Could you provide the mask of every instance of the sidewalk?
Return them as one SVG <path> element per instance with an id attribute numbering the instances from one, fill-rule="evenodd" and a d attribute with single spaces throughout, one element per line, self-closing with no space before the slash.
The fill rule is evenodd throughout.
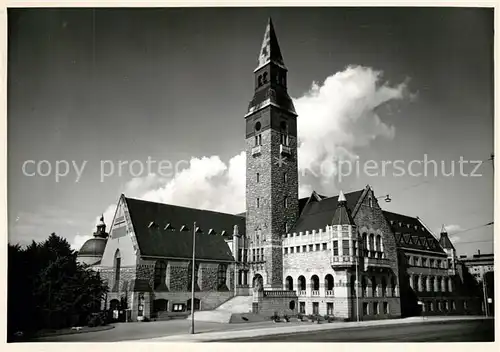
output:
<path id="1" fill-rule="evenodd" d="M 137 340 L 138 341 L 161 342 L 202 342 L 219 341 L 260 336 L 276 335 L 312 331 L 328 330 L 374 326 L 385 326 L 416 323 L 428 323 L 444 321 L 469 320 L 486 319 L 484 316 L 434 316 L 432 317 L 413 317 L 401 319 L 381 320 L 377 320 L 358 322 L 340 322 L 316 324 L 310 323 L 277 323 L 265 328 L 245 326 L 240 330 L 227 330 L 223 331 L 200 333 L 193 335 L 189 334 Z"/>

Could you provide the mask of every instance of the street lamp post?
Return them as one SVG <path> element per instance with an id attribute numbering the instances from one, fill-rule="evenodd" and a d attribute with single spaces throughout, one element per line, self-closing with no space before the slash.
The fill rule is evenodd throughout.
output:
<path id="1" fill-rule="evenodd" d="M 191 288 L 191 324 L 190 333 L 193 334 L 195 333 L 194 322 L 194 311 L 195 289 L 195 262 L 196 230 L 197 232 L 196 222 L 194 222 L 193 227 L 193 238 L 192 253 L 192 257 Z"/>
<path id="2" fill-rule="evenodd" d="M 359 253 L 360 249 L 359 242 L 359 235 L 358 237 L 358 249 L 356 255 L 356 285 L 355 289 L 356 295 L 356 308 L 357 322 L 359 322 L 359 292 L 358 294 L 359 286 L 358 270 L 359 262 Z"/>

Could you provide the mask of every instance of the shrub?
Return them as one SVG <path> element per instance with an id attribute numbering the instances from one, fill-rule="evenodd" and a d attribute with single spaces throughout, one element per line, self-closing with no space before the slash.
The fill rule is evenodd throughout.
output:
<path id="1" fill-rule="evenodd" d="M 288 322 L 290 318 L 287 314 L 284 314 L 283 319 Z"/>
<path id="2" fill-rule="evenodd" d="M 301 320 L 303 319 L 304 315 L 302 313 L 298 313 L 297 316 L 298 319 Z"/>
<path id="3" fill-rule="evenodd" d="M 88 320 L 88 324 L 86 324 L 90 327 L 95 327 L 99 326 L 104 325 L 104 322 L 99 313 L 95 313 L 91 315 Z"/>
<path id="4" fill-rule="evenodd" d="M 274 312 L 274 313 L 271 317 L 270 316 L 271 320 L 275 321 L 279 321 L 280 320 L 280 316 L 276 313 L 278 312 Z"/>

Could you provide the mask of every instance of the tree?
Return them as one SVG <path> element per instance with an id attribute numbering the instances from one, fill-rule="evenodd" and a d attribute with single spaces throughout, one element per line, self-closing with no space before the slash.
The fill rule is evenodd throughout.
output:
<path id="1" fill-rule="evenodd" d="M 99 275 L 88 267 L 77 263 L 76 252 L 72 250 L 67 241 L 53 233 L 42 243 L 33 242 L 24 249 L 17 245 L 9 245 L 8 260 L 8 323 L 9 337 L 19 330 L 29 333 L 44 328 L 58 328 L 85 323 L 91 314 L 100 310 L 100 303 L 107 291 L 107 287 Z"/>

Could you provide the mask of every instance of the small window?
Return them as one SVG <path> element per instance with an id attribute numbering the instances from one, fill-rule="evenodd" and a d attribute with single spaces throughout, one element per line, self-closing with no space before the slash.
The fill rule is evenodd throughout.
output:
<path id="1" fill-rule="evenodd" d="M 290 252 L 291 254 L 294 253 L 294 247 L 290 247 Z"/>
<path id="2" fill-rule="evenodd" d="M 287 173 L 288 172 L 284 172 L 283 175 L 283 179 L 284 183 L 287 183 L 288 182 Z"/>
<path id="3" fill-rule="evenodd" d="M 296 246 L 296 253 L 300 253 L 300 246 Z"/>
<path id="4" fill-rule="evenodd" d="M 373 202 L 372 197 L 369 197 L 368 200 L 369 207 L 372 208 L 373 206 Z"/>
<path id="5" fill-rule="evenodd" d="M 284 248 L 284 254 L 288 254 L 288 248 Z"/>
<path id="6" fill-rule="evenodd" d="M 313 246 L 311 243 L 309 246 L 309 252 L 312 252 L 313 250 Z"/>
<path id="7" fill-rule="evenodd" d="M 315 248 L 316 246 L 316 251 L 319 251 L 320 249 L 320 244 L 318 244 L 320 243 L 316 244 Z"/>
<path id="8" fill-rule="evenodd" d="M 186 307 L 185 304 L 173 304 L 172 310 L 175 312 L 181 312 L 185 311 Z"/>
<path id="9" fill-rule="evenodd" d="M 335 314 L 333 312 L 333 302 L 327 302 L 327 315 L 331 316 L 331 315 Z"/>
<path id="10" fill-rule="evenodd" d="M 322 247 L 324 247 L 321 249 L 326 250 L 327 250 L 327 243 L 323 243 Z"/>
<path id="11" fill-rule="evenodd" d="M 307 247 L 308 246 L 304 245 L 302 247 L 302 252 L 306 252 L 307 251 Z"/>
<path id="12" fill-rule="evenodd" d="M 338 241 L 336 240 L 334 241 L 333 242 L 333 254 L 334 256 L 338 256 L 339 250 L 338 245 Z"/>
<path id="13" fill-rule="evenodd" d="M 259 208 L 260 206 L 260 199 L 258 198 L 256 198 L 256 207 Z"/>
<path id="14" fill-rule="evenodd" d="M 299 312 L 303 314 L 305 314 L 305 302 L 299 302 Z"/>
<path id="15" fill-rule="evenodd" d="M 343 240 L 342 243 L 343 250 L 343 254 L 344 256 L 349 255 L 349 250 L 350 250 L 349 246 L 350 242 L 349 240 Z"/>
<path id="16" fill-rule="evenodd" d="M 369 314 L 368 309 L 368 303 L 364 302 L 366 303 L 363 303 L 363 315 L 367 315 Z"/>
<path id="17" fill-rule="evenodd" d="M 257 183 L 260 182 L 260 173 L 256 173 L 256 181 Z"/>

